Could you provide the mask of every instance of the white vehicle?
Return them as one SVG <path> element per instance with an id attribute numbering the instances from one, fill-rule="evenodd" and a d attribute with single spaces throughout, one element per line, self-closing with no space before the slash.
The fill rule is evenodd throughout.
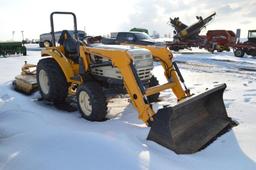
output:
<path id="1" fill-rule="evenodd" d="M 45 47 L 46 42 L 48 44 L 47 46 L 51 47 L 53 43 L 52 42 L 52 37 L 51 33 L 43 33 L 45 34 L 41 34 L 40 37 L 39 46 L 41 47 Z M 77 31 L 78 33 L 78 39 L 82 41 L 83 40 L 85 39 L 86 35 L 87 34 L 83 31 L 79 30 Z M 58 32 L 54 32 L 55 38 L 55 40 L 57 43 L 61 35 L 62 31 L 56 31 Z M 69 33 L 74 36 L 74 31 L 70 31 L 69 29 Z"/>

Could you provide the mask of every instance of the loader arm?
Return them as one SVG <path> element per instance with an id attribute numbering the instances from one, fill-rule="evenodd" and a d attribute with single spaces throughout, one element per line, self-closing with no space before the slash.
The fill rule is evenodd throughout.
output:
<path id="1" fill-rule="evenodd" d="M 123 51 L 100 49 L 88 47 L 84 47 L 80 47 L 80 57 L 82 58 L 83 64 L 87 72 L 89 68 L 89 54 L 95 54 L 100 56 L 104 56 L 106 58 L 111 60 L 113 65 L 118 68 L 123 78 L 125 86 L 133 104 L 139 113 L 139 118 L 147 124 L 150 118 L 152 120 L 154 119 L 152 117 L 156 114 L 151 108 L 149 103 L 148 105 L 146 96 L 152 95 L 167 89 L 171 89 L 177 98 L 178 101 L 190 96 L 190 94 L 185 92 L 182 87 L 178 77 L 172 63 L 172 55 L 170 51 L 166 48 L 161 47 L 157 48 L 153 46 L 139 46 L 150 50 L 156 61 L 160 61 L 165 71 L 165 75 L 168 82 L 165 84 L 152 87 L 145 89 L 140 81 L 133 65 L 133 62 L 131 57 L 127 51 Z"/>
<path id="2" fill-rule="evenodd" d="M 168 82 L 168 83 L 159 86 L 159 88 L 155 87 L 148 88 L 146 92 L 150 95 L 161 91 L 167 89 L 167 88 L 171 88 L 177 99 L 179 101 L 187 97 L 191 96 L 189 92 L 183 89 L 179 79 L 176 72 L 175 68 L 173 66 L 172 60 L 173 56 L 169 49 L 165 48 L 167 47 L 146 46 L 139 46 L 137 47 L 145 48 L 151 51 L 155 61 L 160 62 L 165 72 L 165 76 Z"/>

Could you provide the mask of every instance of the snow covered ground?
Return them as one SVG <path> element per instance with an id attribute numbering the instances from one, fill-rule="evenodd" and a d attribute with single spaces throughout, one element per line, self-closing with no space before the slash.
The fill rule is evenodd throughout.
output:
<path id="1" fill-rule="evenodd" d="M 125 99 L 112 100 L 110 104 L 109 115 L 111 119 L 104 122 L 90 122 L 81 118 L 79 112 L 67 112 L 58 110 L 37 100 L 39 93 L 28 96 L 16 92 L 11 89 L 11 83 L 15 76 L 20 73 L 20 69 L 25 60 L 36 64 L 40 56 L 40 49 L 29 47 L 28 56 L 11 56 L 7 58 L 0 58 L 0 170 L 54 170 L 107 169 L 112 170 L 129 169 L 182 170 L 256 170 L 256 164 L 256 60 L 249 57 L 243 58 L 235 58 L 232 53 L 211 54 L 207 53 L 185 54 L 174 54 L 175 58 L 183 73 L 187 85 L 193 93 L 198 93 L 221 83 L 227 83 L 227 89 L 223 97 L 229 116 L 238 121 L 239 125 L 229 132 L 219 138 L 205 149 L 192 155 L 179 155 L 153 142 L 145 140 L 150 129 L 137 119 L 137 111 Z M 157 64 L 153 72 L 161 82 L 164 82 L 162 68 Z M 161 97 L 171 102 L 175 101 L 169 90 L 161 93 Z"/>

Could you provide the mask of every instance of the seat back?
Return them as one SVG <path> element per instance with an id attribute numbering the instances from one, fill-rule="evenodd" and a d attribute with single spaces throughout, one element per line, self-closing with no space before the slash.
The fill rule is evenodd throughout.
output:
<path id="1" fill-rule="evenodd" d="M 78 63 L 79 55 L 79 41 L 78 41 L 72 37 L 72 36 L 67 30 L 63 30 L 59 40 L 58 43 L 61 45 L 63 45 L 66 57 L 70 58 L 72 60 L 76 63 Z"/>

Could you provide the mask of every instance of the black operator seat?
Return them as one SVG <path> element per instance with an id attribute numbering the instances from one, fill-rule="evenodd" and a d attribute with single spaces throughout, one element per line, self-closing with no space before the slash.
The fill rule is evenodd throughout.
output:
<path id="1" fill-rule="evenodd" d="M 80 42 L 78 41 L 74 38 L 72 36 L 67 30 L 63 30 L 59 39 L 58 43 L 64 47 L 65 55 L 66 57 L 72 60 L 76 63 L 80 62 L 79 61 L 79 48 Z"/>

